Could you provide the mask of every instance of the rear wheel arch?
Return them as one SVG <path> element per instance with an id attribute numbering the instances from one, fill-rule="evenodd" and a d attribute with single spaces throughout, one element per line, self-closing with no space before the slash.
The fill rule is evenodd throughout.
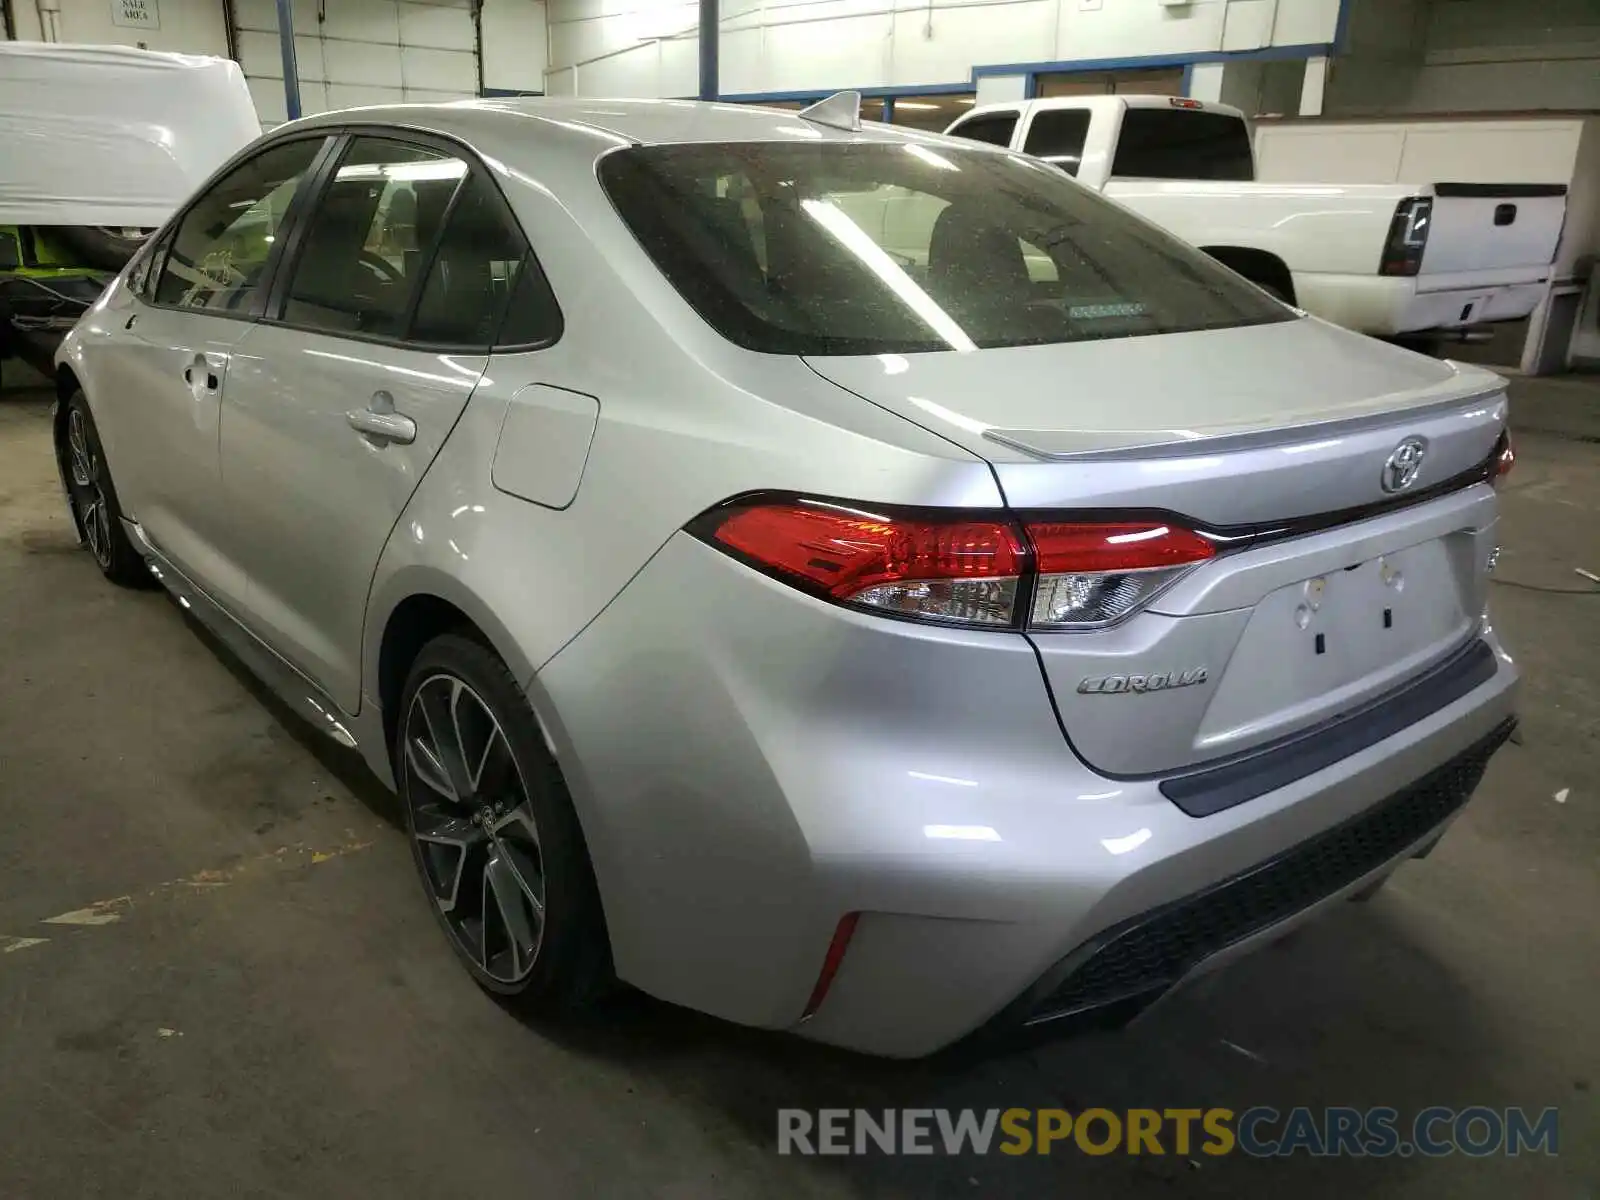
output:
<path id="1" fill-rule="evenodd" d="M 1292 274 L 1283 259 L 1268 251 L 1247 247 L 1225 246 L 1202 246 L 1203 251 L 1227 267 L 1269 291 L 1287 303 L 1294 304 L 1296 300 Z"/>
<path id="2" fill-rule="evenodd" d="M 427 642 L 451 632 L 478 642 L 494 653 L 525 692 L 532 666 L 518 653 L 514 640 L 477 596 L 457 581 L 426 569 L 410 568 L 388 584 L 369 607 L 369 630 L 377 631 L 380 620 L 382 633 L 368 643 L 367 695 L 379 702 L 385 735 L 391 745 L 396 719 L 395 708 L 411 665 Z M 530 695 L 530 701 L 542 721 L 537 697 Z"/>

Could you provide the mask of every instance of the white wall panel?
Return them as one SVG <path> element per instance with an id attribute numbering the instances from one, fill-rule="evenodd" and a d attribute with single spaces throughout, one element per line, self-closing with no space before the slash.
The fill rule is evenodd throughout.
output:
<path id="1" fill-rule="evenodd" d="M 543 0 L 485 0 L 481 17 L 483 36 L 482 50 L 484 83 L 487 88 L 526 91 L 545 91 L 545 69 L 549 63 L 546 9 Z"/>
<path id="2" fill-rule="evenodd" d="M 344 84 L 399 88 L 403 86 L 399 44 L 385 45 L 368 42 L 328 38 L 323 43 L 323 53 L 329 80 Z"/>
<path id="3" fill-rule="evenodd" d="M 159 7 L 160 28 L 156 29 L 121 27 L 111 20 L 112 6 L 108 0 L 62 0 L 59 20 L 62 42 L 135 46 L 142 43 L 147 49 L 226 56 L 228 41 L 219 0 L 161 0 Z M 36 8 L 32 0 L 13 0 L 12 7 L 20 18 L 24 10 Z"/>
<path id="4" fill-rule="evenodd" d="M 1232 52 L 1254 50 L 1273 44 L 1274 8 L 1279 7 L 1270 0 L 1234 0 L 1225 7 L 1223 35 L 1221 49 Z"/>
<path id="5" fill-rule="evenodd" d="M 1014 62 L 1019 45 L 1048 46 L 1053 38 L 1056 5 L 1050 0 L 1037 0 L 1005 6 L 998 16 L 993 8 L 937 8 L 931 13 L 932 38 L 923 37 L 931 16 L 926 9 L 901 10 L 895 16 L 888 83 L 895 85 L 954 82 L 967 78 L 973 64 Z"/>
<path id="6" fill-rule="evenodd" d="M 462 21 L 460 10 L 433 4 L 404 2 L 399 5 L 399 25 L 400 41 L 409 46 L 421 46 L 471 52 L 474 48 L 474 31 L 470 19 Z"/>
<path id="7" fill-rule="evenodd" d="M 349 84 L 331 83 L 327 85 L 327 102 L 330 109 L 401 103 L 406 99 L 402 89 Z"/>
<path id="8" fill-rule="evenodd" d="M 889 13 L 873 17 L 855 17 L 810 24 L 789 25 L 768 34 L 763 61 L 764 90 L 786 91 L 814 88 L 848 88 L 863 79 L 883 79 L 886 75 L 888 40 L 894 19 Z"/>
<path id="9" fill-rule="evenodd" d="M 449 93 L 456 97 L 474 95 L 477 85 L 477 64 L 474 55 L 454 50 L 407 46 L 402 48 L 403 86 L 408 91 L 432 91 Z"/>
<path id="10" fill-rule="evenodd" d="M 1222 46 L 1227 0 L 1200 0 L 1177 7 L 1165 7 L 1152 0 L 1107 0 L 1100 9 L 1083 10 L 1075 0 L 1063 0 L 1060 15 L 1060 33 L 1053 58 L 1064 60 L 1132 57 L 1218 51 Z"/>
<path id="11" fill-rule="evenodd" d="M 1094 8 L 1073 0 L 726 0 L 722 15 L 721 90 L 727 94 L 962 83 L 971 79 L 974 66 L 1012 63 L 1196 55 L 1277 45 L 1321 44 L 1333 40 L 1340 0 L 1195 0 L 1171 7 L 1154 0 L 1102 0 Z M 573 75 L 559 69 L 578 63 L 577 92 L 594 96 L 615 85 L 636 93 L 653 74 L 665 94 L 684 94 L 677 66 L 664 73 L 661 55 L 649 51 L 650 40 L 694 29 L 697 7 L 664 0 L 549 0 L 550 62 L 568 89 Z M 672 41 L 666 54 L 674 61 L 696 46 L 692 36 Z"/>
<path id="12" fill-rule="evenodd" d="M 303 0 L 295 6 L 296 52 L 302 111 L 307 114 L 347 106 L 468 97 L 478 93 L 476 33 L 468 0 L 327 0 L 323 6 Z M 278 45 L 276 8 L 271 0 L 236 0 L 241 61 L 265 125 L 284 120 L 281 55 Z M 277 89 L 277 99 L 268 104 L 269 88 Z"/>
<path id="13" fill-rule="evenodd" d="M 398 4 L 393 0 L 328 0 L 324 8 L 326 16 L 320 31 L 323 38 L 357 40 L 398 46 L 400 41 Z"/>

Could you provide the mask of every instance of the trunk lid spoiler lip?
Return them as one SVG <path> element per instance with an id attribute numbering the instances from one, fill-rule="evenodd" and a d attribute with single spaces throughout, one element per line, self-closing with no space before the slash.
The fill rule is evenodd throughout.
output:
<path id="1" fill-rule="evenodd" d="M 1404 424 L 1469 405 L 1497 401 L 1504 405 L 1505 381 L 1497 379 L 1493 384 L 1422 403 L 1318 421 L 1301 421 L 1289 426 L 1222 430 L 1215 433 L 1191 430 L 1167 430 L 1165 438 L 1150 431 L 1090 431 L 984 428 L 981 437 L 1045 462 L 1103 462 L 1194 457 L 1267 447 Z"/>

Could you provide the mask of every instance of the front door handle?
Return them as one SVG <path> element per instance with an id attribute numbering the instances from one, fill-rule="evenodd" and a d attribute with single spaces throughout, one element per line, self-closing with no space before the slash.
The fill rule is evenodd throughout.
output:
<path id="1" fill-rule="evenodd" d="M 396 411 L 392 396 L 384 390 L 374 393 L 367 409 L 348 411 L 347 421 L 351 428 L 377 443 L 412 444 L 415 439 L 417 430 L 415 420 Z"/>

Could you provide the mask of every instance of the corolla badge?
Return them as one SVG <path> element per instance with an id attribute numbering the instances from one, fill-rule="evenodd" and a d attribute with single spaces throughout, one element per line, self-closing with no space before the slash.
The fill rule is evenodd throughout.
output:
<path id="1" fill-rule="evenodd" d="M 1103 694 L 1142 693 L 1198 685 L 1207 682 L 1208 672 L 1204 666 L 1190 670 L 1141 674 L 1088 677 L 1080 681 L 1076 690 L 1083 694 Z"/>
<path id="2" fill-rule="evenodd" d="M 1410 487 L 1418 477 L 1427 451 L 1427 443 L 1423 438 L 1413 436 L 1403 439 L 1389 456 L 1384 465 L 1380 480 L 1383 491 L 1391 493 L 1400 492 Z"/>

